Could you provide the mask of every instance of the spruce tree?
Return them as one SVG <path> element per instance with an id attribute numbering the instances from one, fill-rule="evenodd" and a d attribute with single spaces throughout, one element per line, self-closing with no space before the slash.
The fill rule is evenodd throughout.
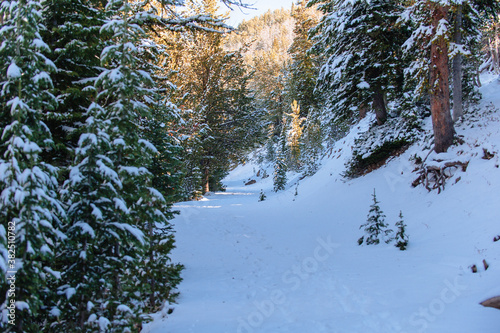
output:
<path id="1" fill-rule="evenodd" d="M 392 86 L 397 86 L 397 68 L 402 60 L 400 54 L 400 46 L 402 42 L 401 31 L 395 26 L 402 8 L 395 0 L 383 0 L 367 1 L 363 0 L 349 1 L 334 1 L 312 0 L 308 5 L 319 4 L 318 9 L 325 14 L 320 22 L 311 32 L 315 43 L 311 52 L 325 56 L 325 62 L 321 67 L 317 83 L 317 89 L 325 95 L 327 109 L 334 111 L 331 115 L 326 113 L 324 120 L 329 122 L 331 126 L 344 122 L 350 123 L 357 116 L 363 117 L 367 110 L 371 109 L 375 111 L 378 124 L 384 123 L 387 117 L 386 96 L 393 91 Z"/>
<path id="2" fill-rule="evenodd" d="M 250 76 L 249 68 L 244 64 L 243 57 L 244 48 L 228 51 L 223 48 L 225 28 L 215 31 L 205 24 L 205 29 L 194 30 L 172 36 L 185 44 L 183 62 L 174 68 L 180 73 L 173 79 L 180 87 L 179 103 L 183 109 L 182 115 L 187 124 L 192 124 L 194 140 L 184 140 L 188 145 L 197 140 L 196 147 L 187 152 L 186 162 L 192 169 L 202 173 L 202 193 L 223 189 L 221 182 L 232 164 L 242 161 L 247 153 L 262 137 L 259 112 L 254 108 L 252 96 L 248 87 Z M 224 20 L 217 12 L 217 2 L 213 0 L 203 0 L 201 5 L 190 9 L 197 13 L 201 13 L 215 20 Z M 198 159 L 198 163 L 189 159 Z"/>
<path id="3" fill-rule="evenodd" d="M 72 224 L 68 226 L 68 244 L 64 252 L 67 268 L 64 274 L 65 284 L 59 288 L 59 292 L 66 297 L 61 305 L 61 318 L 53 325 L 57 330 L 74 331 L 88 331 L 103 330 L 111 332 L 121 332 L 140 327 L 146 305 L 144 298 L 150 298 L 149 308 L 156 308 L 156 292 L 165 290 L 164 286 L 152 285 L 152 281 L 159 275 L 157 266 L 146 267 L 151 258 L 163 264 L 169 261 L 167 250 L 173 247 L 171 232 L 167 224 L 168 215 L 166 197 L 153 187 L 154 175 L 146 168 L 152 166 L 154 156 L 161 158 L 157 149 L 141 133 L 148 121 L 153 121 L 152 109 L 157 102 L 155 86 L 151 66 L 144 59 L 144 53 L 155 47 L 141 27 L 145 21 L 155 17 L 146 7 L 147 3 L 130 3 L 126 1 L 110 0 L 105 9 L 113 15 L 102 25 L 101 32 L 112 37 L 100 56 L 103 70 L 95 81 L 96 102 L 91 104 L 86 115 L 85 132 L 80 136 L 69 178 L 65 185 L 65 196 L 70 204 L 69 214 Z M 175 272 L 171 287 L 176 284 L 178 277 Z M 161 186 L 162 180 L 156 177 L 156 186 Z"/>
<path id="4" fill-rule="evenodd" d="M 279 141 L 278 151 L 274 167 L 274 179 L 273 177 L 274 191 L 277 192 L 286 189 L 287 177 L 287 166 L 286 159 L 287 147 L 286 143 L 287 139 L 286 133 L 287 131 L 286 122 L 283 126 L 282 134 L 281 135 Z"/>
<path id="5" fill-rule="evenodd" d="M 45 55 L 51 51 L 40 35 L 43 30 L 41 1 L 2 1 L 0 5 L 0 16 L 3 20 L 0 31 L 0 66 L 2 70 L 0 74 L 0 118 L 3 126 L 0 142 L 0 207 L 1 235 L 0 254 L 2 254 L 0 281 L 0 309 L 2 313 L 1 331 L 38 332 L 41 321 L 50 309 L 44 305 L 49 302 L 53 291 L 48 288 L 49 281 L 60 278 L 60 273 L 54 270 L 53 260 L 57 245 L 64 237 L 59 228 L 64 211 L 57 195 L 57 169 L 52 165 L 43 161 L 44 155 L 53 148 L 52 135 L 43 120 L 45 113 L 53 110 L 57 103 L 50 91 L 52 84 L 50 73 L 55 71 L 56 67 Z M 9 292 L 10 288 L 7 283 L 15 277 L 15 289 Z M 15 307 L 15 318 L 9 317 L 8 307 Z"/>
<path id="6" fill-rule="evenodd" d="M 288 103 L 292 103 L 295 99 L 301 107 L 301 116 L 305 118 L 312 109 L 320 107 L 320 99 L 318 95 L 315 91 L 316 80 L 319 70 L 319 62 L 320 58 L 318 55 L 308 52 L 312 46 L 312 42 L 309 37 L 309 30 L 317 24 L 316 11 L 310 8 L 306 8 L 305 1 L 301 0 L 297 5 L 292 7 L 292 16 L 295 22 L 294 31 L 294 39 L 288 51 L 291 58 L 289 66 L 287 68 L 287 75 L 285 81 L 285 94 Z"/>
<path id="7" fill-rule="evenodd" d="M 304 175 L 309 176 L 313 175 L 319 169 L 319 161 L 323 148 L 323 133 L 320 119 L 320 114 L 319 110 L 313 109 L 308 114 L 304 127 L 304 132 L 302 140 L 301 158 L 304 165 Z"/>
<path id="8" fill-rule="evenodd" d="M 51 153 L 49 157 L 59 165 L 65 167 L 71 163 L 71 150 L 75 148 L 79 139 L 81 124 L 85 123 L 85 112 L 92 102 L 95 95 L 94 81 L 100 72 L 101 66 L 99 56 L 109 36 L 99 33 L 104 20 L 109 13 L 103 8 L 103 3 L 99 0 L 45 0 L 43 4 L 45 29 L 43 36 L 53 51 L 49 56 L 59 70 L 52 75 L 53 85 L 52 93 L 57 97 L 58 105 L 54 110 L 46 115 L 47 123 L 53 134 L 55 142 L 55 148 Z"/>
<path id="9" fill-rule="evenodd" d="M 359 246 L 364 242 L 368 245 L 375 244 L 379 244 L 381 239 L 387 242 L 391 240 L 387 238 L 393 230 L 388 229 L 388 226 L 385 222 L 385 216 L 379 205 L 380 201 L 377 201 L 376 194 L 374 188 L 373 196 L 373 202 L 370 208 L 366 223 L 360 226 L 360 229 L 363 228 L 367 235 L 367 237 L 363 236 L 358 241 Z"/>
<path id="10" fill-rule="evenodd" d="M 306 119 L 300 117 L 300 106 L 295 99 L 291 105 L 292 112 L 290 114 L 286 114 L 290 119 L 290 127 L 287 132 L 288 150 L 290 154 L 289 159 L 291 169 L 299 170 L 301 166 L 301 139 L 303 128 L 302 124 Z"/>
<path id="11" fill-rule="evenodd" d="M 452 30 L 448 21 L 448 17 L 450 6 L 450 1 L 418 0 L 406 10 L 403 17 L 416 24 L 411 36 L 403 46 L 406 52 L 412 52 L 413 62 L 406 72 L 407 77 L 416 79 L 415 96 L 429 96 L 433 127 L 434 139 L 434 150 L 438 153 L 445 152 L 453 142 L 455 132 L 450 112 L 449 65 L 449 54 L 450 34 Z"/>
<path id="12" fill-rule="evenodd" d="M 396 234 L 394 239 L 396 243 L 395 246 L 399 248 L 402 251 L 406 250 L 406 249 L 408 245 L 408 241 L 409 239 L 407 234 L 406 233 L 406 225 L 404 222 L 402 213 L 401 210 L 399 216 L 399 220 L 396 224 L 397 229 Z"/>
<path id="13" fill-rule="evenodd" d="M 151 111 L 150 116 L 142 121 L 144 139 L 152 143 L 157 150 L 152 159 L 149 169 L 152 175 L 150 191 L 155 193 L 152 197 L 149 206 L 154 209 L 159 218 L 146 220 L 145 233 L 149 241 L 146 252 L 140 262 L 136 272 L 136 283 L 144 288 L 145 306 L 149 312 L 158 311 L 166 302 L 173 303 L 176 297 L 175 287 L 181 280 L 180 273 L 183 268 L 183 265 L 171 263 L 170 252 L 175 248 L 175 241 L 172 226 L 168 223 L 178 212 L 172 210 L 172 204 L 182 199 L 182 193 L 180 189 L 184 176 L 182 166 L 182 148 L 174 139 L 176 135 L 171 128 L 177 128 L 178 110 L 172 104 L 162 98 L 158 91 L 151 90 Z M 155 76 L 158 81 L 162 79 Z"/>

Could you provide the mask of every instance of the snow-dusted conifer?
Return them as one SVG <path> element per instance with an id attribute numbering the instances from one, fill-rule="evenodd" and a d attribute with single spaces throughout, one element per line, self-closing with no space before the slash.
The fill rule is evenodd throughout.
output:
<path id="1" fill-rule="evenodd" d="M 274 176 L 273 181 L 274 187 L 274 191 L 277 192 L 285 189 L 287 181 L 287 165 L 286 161 L 287 145 L 287 129 L 286 122 L 284 122 L 282 132 L 280 136 L 278 150 L 274 167 Z"/>
<path id="2" fill-rule="evenodd" d="M 448 17 L 450 6 L 452 1 L 418 0 L 403 13 L 402 18 L 417 25 L 410 38 L 404 43 L 403 47 L 406 52 L 413 52 L 413 64 L 405 71 L 408 78 L 416 78 L 416 96 L 423 95 L 430 97 L 430 107 L 432 115 L 434 138 L 434 150 L 438 153 L 445 152 L 453 142 L 455 132 L 450 112 L 449 65 L 450 33 L 452 31 Z M 462 47 L 456 44 L 458 50 Z"/>
<path id="3" fill-rule="evenodd" d="M 149 117 L 143 120 L 144 138 L 152 143 L 158 150 L 153 156 L 149 169 L 152 174 L 151 190 L 157 194 L 152 197 L 152 201 L 147 205 L 149 210 L 154 209 L 157 218 L 145 220 L 145 232 L 149 241 L 146 252 L 141 261 L 136 273 L 137 284 L 143 286 L 145 304 L 149 312 L 157 311 L 167 302 L 172 303 L 176 296 L 175 287 L 181 280 L 180 273 L 183 268 L 180 264 L 171 263 L 170 253 L 175 247 L 175 241 L 173 231 L 168 221 L 173 218 L 176 211 L 172 211 L 172 204 L 180 199 L 182 195 L 180 188 L 183 178 L 181 167 L 181 147 L 175 138 L 176 134 L 171 130 L 178 121 L 178 115 L 177 108 L 162 97 L 157 90 L 152 90 L 150 98 L 152 112 Z"/>
<path id="4" fill-rule="evenodd" d="M 263 190 L 261 190 L 259 196 L 259 202 L 262 201 L 264 201 L 266 198 L 266 196 Z"/>
<path id="5" fill-rule="evenodd" d="M 407 234 L 406 233 L 406 225 L 404 222 L 402 212 L 400 211 L 398 223 L 397 221 L 396 225 L 397 229 L 396 234 L 394 239 L 396 243 L 395 246 L 399 248 L 402 251 L 406 250 L 406 249 L 408 245 L 409 238 Z"/>
<path id="6" fill-rule="evenodd" d="M 375 244 L 379 244 L 380 240 L 389 241 L 388 237 L 393 231 L 387 228 L 388 226 L 385 222 L 385 216 L 379 205 L 380 201 L 377 201 L 376 194 L 374 188 L 373 198 L 373 202 L 370 208 L 366 223 L 360 226 L 360 229 L 363 228 L 367 235 L 367 237 L 363 236 L 358 241 L 359 246 L 364 242 L 368 245 Z"/>
<path id="7" fill-rule="evenodd" d="M 304 175 L 309 176 L 313 175 L 319 169 L 319 161 L 323 148 L 323 134 L 319 117 L 320 113 L 318 109 L 312 109 L 308 114 L 305 122 L 302 140 L 301 159 L 304 165 Z"/>
<path id="8" fill-rule="evenodd" d="M 347 1 L 341 0 L 337 1 L 311 0 L 308 5 L 319 4 L 318 9 L 325 14 L 319 24 L 311 30 L 315 43 L 311 51 L 326 57 L 326 61 L 321 68 L 316 86 L 325 96 L 329 112 L 325 115 L 325 120 L 337 124 L 341 122 L 349 122 L 357 115 L 363 117 L 367 110 L 371 109 L 375 111 L 378 123 L 382 124 L 387 117 L 386 100 L 386 95 L 395 89 L 391 89 L 397 75 L 397 66 L 401 61 L 399 45 L 404 41 L 399 37 L 400 32 L 395 25 L 402 8 L 395 0 L 381 0 L 367 1 L 363 0 Z"/>
<path id="9" fill-rule="evenodd" d="M 95 102 L 88 108 L 85 132 L 81 136 L 75 154 L 75 160 L 65 187 L 65 195 L 70 204 L 69 215 L 72 222 L 68 230 L 69 244 L 65 251 L 67 258 L 65 277 L 67 284 L 59 288 L 59 292 L 66 296 L 67 301 L 63 305 L 61 320 L 56 324 L 68 331 L 91 331 L 124 332 L 140 326 L 146 304 L 142 300 L 153 292 L 144 265 L 147 258 L 158 259 L 153 255 L 147 256 L 151 245 L 148 235 L 155 232 L 158 225 L 164 231 L 167 224 L 164 196 L 152 186 L 153 174 L 144 166 L 150 166 L 153 156 L 159 152 L 152 144 L 141 136 L 141 119 L 151 119 L 151 106 L 156 101 L 150 97 L 156 93 L 150 67 L 144 60 L 144 54 L 155 45 L 147 37 L 141 26 L 145 19 L 154 19 L 154 14 L 146 10 L 147 2 L 133 2 L 118 0 L 110 0 L 105 9 L 112 14 L 100 29 L 102 34 L 111 36 L 110 43 L 101 54 L 103 70 L 95 82 L 95 89 L 99 92 Z M 167 244 L 172 247 L 170 230 L 167 230 Z"/>
<path id="10" fill-rule="evenodd" d="M 287 134 L 287 138 L 290 155 L 290 165 L 292 169 L 298 170 L 301 165 L 301 144 L 300 140 L 302 135 L 303 128 L 302 123 L 306 120 L 300 117 L 300 106 L 295 99 L 291 105 L 292 112 L 290 114 L 286 114 L 290 119 L 290 128 Z"/>
<path id="11" fill-rule="evenodd" d="M 42 17 L 41 1 L 1 1 L 0 6 L 0 16 L 3 20 L 0 32 L 0 116 L 2 128 L 0 144 L 0 237 L 3 241 L 0 245 L 0 288 L 4 294 L 0 296 L 0 309 L 2 313 L 0 327 L 1 331 L 32 332 L 38 331 L 42 312 L 49 310 L 44 305 L 45 301 L 50 298 L 52 292 L 47 286 L 50 280 L 59 278 L 60 273 L 54 270 L 53 258 L 57 245 L 65 236 L 58 230 L 64 211 L 57 197 L 57 168 L 43 161 L 42 157 L 53 145 L 51 134 L 43 120 L 43 113 L 53 109 L 57 102 L 49 90 L 53 86 L 50 75 L 55 69 L 55 65 L 44 55 L 50 51 L 48 46 L 42 39 L 40 32 L 45 28 L 41 25 Z M 8 292 L 6 279 L 15 275 L 15 289 L 13 293 Z M 9 318 L 6 307 L 12 304 L 15 300 L 15 318 Z M 4 236 L 8 236 L 6 245 Z"/>
<path id="12" fill-rule="evenodd" d="M 99 55 L 104 47 L 105 37 L 98 34 L 103 21 L 108 13 L 102 6 L 102 2 L 95 0 L 43 0 L 43 12 L 44 24 L 47 28 L 42 35 L 53 51 L 49 56 L 58 69 L 52 76 L 54 86 L 52 90 L 58 101 L 58 107 L 47 115 L 47 123 L 53 134 L 56 148 L 51 152 L 51 159 L 60 166 L 68 166 L 72 161 L 71 150 L 76 147 L 80 134 L 78 130 L 85 121 L 85 112 L 95 97 L 94 80 L 101 70 Z M 98 9 L 92 6 L 100 6 Z"/>
<path id="13" fill-rule="evenodd" d="M 285 78 L 285 98 L 286 102 L 291 103 L 295 99 L 301 107 L 301 116 L 306 117 L 312 109 L 319 107 L 320 101 L 320 97 L 315 92 L 316 80 L 319 70 L 319 56 L 308 52 L 312 45 L 312 41 L 308 36 L 309 30 L 317 24 L 317 13 L 314 9 L 306 8 L 306 0 L 300 0 L 295 7 L 293 5 L 291 14 L 294 19 L 295 25 L 293 31 L 295 35 L 293 41 L 288 50 L 291 60 L 287 70 L 287 74 Z"/>

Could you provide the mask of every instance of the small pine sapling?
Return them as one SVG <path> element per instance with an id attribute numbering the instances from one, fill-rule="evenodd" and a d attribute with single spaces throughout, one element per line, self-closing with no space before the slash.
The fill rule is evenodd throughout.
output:
<path id="1" fill-rule="evenodd" d="M 264 201 L 266 198 L 266 196 L 263 190 L 261 188 L 261 191 L 259 197 L 259 202 L 262 201 Z"/>
<path id="2" fill-rule="evenodd" d="M 406 250 L 406 249 L 408 245 L 409 238 L 407 234 L 406 233 L 406 225 L 403 220 L 403 216 L 401 210 L 399 216 L 399 220 L 396 224 L 397 229 L 398 228 L 396 233 L 395 240 L 396 244 L 394 245 L 397 247 L 402 251 Z"/>
<path id="3" fill-rule="evenodd" d="M 368 235 L 365 240 L 365 236 L 361 237 L 358 241 L 358 245 L 362 245 L 364 241 L 368 245 L 375 244 L 379 244 L 382 237 L 386 239 L 386 243 L 390 242 L 388 236 L 392 233 L 392 229 L 387 229 L 388 226 L 385 222 L 385 216 L 382 211 L 376 198 L 375 188 L 373 195 L 373 203 L 370 207 L 369 213 L 367 217 L 367 222 L 359 227 L 363 228 Z"/>

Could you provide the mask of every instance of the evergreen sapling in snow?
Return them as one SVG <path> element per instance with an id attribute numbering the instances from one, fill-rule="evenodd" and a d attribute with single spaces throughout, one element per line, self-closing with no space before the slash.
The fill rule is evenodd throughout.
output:
<path id="1" fill-rule="evenodd" d="M 262 189 L 259 195 L 259 202 L 262 201 L 264 201 L 266 198 L 266 196 L 263 190 Z"/>
<path id="2" fill-rule="evenodd" d="M 409 238 L 407 234 L 406 233 L 406 225 L 403 220 L 403 216 L 401 210 L 399 216 L 399 220 L 396 224 L 397 229 L 398 228 L 394 239 L 396 243 L 395 246 L 399 248 L 402 251 L 406 250 L 406 249 L 408 245 Z"/>
<path id="3" fill-rule="evenodd" d="M 367 237 L 364 236 L 358 239 L 358 245 L 362 245 L 364 241 L 368 245 L 375 244 L 379 244 L 381 240 L 385 240 L 386 244 L 391 241 L 388 237 L 392 231 L 391 229 L 387 229 L 388 226 L 385 222 L 385 216 L 379 205 L 380 201 L 377 201 L 376 194 L 374 188 L 373 199 L 373 203 L 370 207 L 370 209 L 366 223 L 360 226 L 360 229 L 363 228 L 367 234 Z"/>

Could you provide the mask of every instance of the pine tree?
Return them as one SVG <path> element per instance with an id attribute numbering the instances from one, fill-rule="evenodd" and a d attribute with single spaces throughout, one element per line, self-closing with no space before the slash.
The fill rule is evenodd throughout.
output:
<path id="1" fill-rule="evenodd" d="M 155 192 L 149 204 L 159 218 L 146 220 L 145 233 L 149 241 L 146 252 L 136 271 L 136 284 L 144 286 L 146 299 L 145 305 L 149 312 L 154 312 L 160 309 L 166 302 L 173 303 L 177 295 L 175 288 L 181 281 L 180 273 L 183 269 L 183 265 L 171 263 L 170 252 L 175 248 L 175 241 L 172 226 L 168 223 L 178 212 L 172 210 L 172 204 L 182 199 L 182 193 L 180 189 L 184 176 L 181 165 L 182 147 L 175 140 L 176 134 L 171 129 L 176 128 L 179 117 L 177 108 L 162 97 L 158 91 L 152 90 L 150 97 L 151 116 L 142 120 L 143 137 L 156 147 L 157 151 L 153 156 L 151 163 L 148 168 L 152 175 L 150 191 Z M 161 82 L 162 78 L 155 75 L 156 82 Z"/>
<path id="2" fill-rule="evenodd" d="M 295 170 L 299 170 L 301 166 L 301 139 L 303 128 L 302 123 L 306 120 L 300 117 L 300 107 L 295 99 L 291 105 L 292 112 L 290 114 L 286 114 L 290 119 L 290 128 L 287 132 L 287 141 L 290 154 L 289 164 L 291 168 Z"/>
<path id="3" fill-rule="evenodd" d="M 323 134 L 319 117 L 321 111 L 317 110 L 311 110 L 308 114 L 306 121 L 302 143 L 302 160 L 304 164 L 304 175 L 309 176 L 313 175 L 319 168 L 318 162 L 323 150 Z"/>
<path id="4" fill-rule="evenodd" d="M 309 30 L 317 24 L 317 12 L 311 8 L 306 8 L 305 1 L 300 1 L 297 5 L 292 7 L 292 16 L 295 22 L 293 42 L 288 50 L 291 58 L 290 63 L 287 69 L 288 74 L 285 83 L 285 93 L 287 103 L 291 103 L 295 99 L 301 107 L 301 116 L 305 118 L 312 109 L 320 107 L 320 98 L 315 92 L 316 79 L 319 71 L 319 56 L 308 52 L 312 46 L 312 42 L 309 38 Z"/>
<path id="5" fill-rule="evenodd" d="M 50 73 L 55 71 L 57 67 L 45 56 L 51 50 L 41 37 L 42 25 L 42 9 L 40 1 L 22 1 L 3 1 L 0 5 L 0 16 L 3 20 L 0 32 L 0 67 L 2 71 L 0 75 L 0 118 L 3 126 L 0 144 L 0 193 L 1 236 L 0 253 L 2 257 L 0 279 L 2 321 L 0 325 L 3 331 L 30 332 L 38 332 L 40 323 L 49 310 L 44 304 L 51 299 L 53 291 L 48 288 L 49 281 L 60 278 L 60 273 L 54 270 L 53 260 L 57 245 L 65 237 L 59 230 L 64 211 L 57 195 L 57 169 L 52 165 L 43 161 L 43 157 L 53 146 L 53 140 L 49 129 L 43 121 L 44 115 L 58 104 L 49 90 L 52 86 Z M 15 289 L 9 292 L 10 288 L 7 284 L 11 277 L 15 278 Z M 8 316 L 8 307 L 16 307 L 14 318 Z"/>
<path id="6" fill-rule="evenodd" d="M 287 171 L 286 156 L 287 149 L 286 140 L 286 132 L 287 130 L 286 125 L 283 125 L 283 128 L 279 143 L 278 151 L 274 167 L 274 179 L 273 177 L 274 191 L 277 192 L 286 189 L 287 178 L 287 174 L 286 176 Z"/>
<path id="7" fill-rule="evenodd" d="M 259 195 L 259 202 L 262 201 L 264 201 L 266 198 L 266 196 L 263 190 L 262 189 Z"/>
<path id="8" fill-rule="evenodd" d="M 325 14 L 320 22 L 311 32 L 315 43 L 311 52 L 323 55 L 326 59 L 320 71 L 316 87 L 325 95 L 327 109 L 333 111 L 332 115 L 326 114 L 327 120 L 331 126 L 344 122 L 351 122 L 357 114 L 362 118 L 370 106 L 375 112 L 378 124 L 384 123 L 387 117 L 386 96 L 393 91 L 392 86 L 397 86 L 398 67 L 402 60 L 400 54 L 401 36 L 403 32 L 395 26 L 402 8 L 395 0 L 357 1 L 331 1 L 313 0 L 308 5 L 319 4 L 318 9 Z"/>
<path id="9" fill-rule="evenodd" d="M 368 245 L 375 244 L 379 244 L 381 239 L 389 242 L 391 240 L 386 238 L 392 233 L 392 230 L 387 228 L 388 226 L 385 222 L 385 216 L 379 205 L 380 201 L 377 201 L 376 194 L 374 188 L 373 198 L 373 202 L 370 208 L 366 223 L 360 226 L 360 229 L 364 227 L 364 230 L 367 234 L 367 238 L 361 237 L 358 241 L 359 246 L 364 242 Z"/>
<path id="10" fill-rule="evenodd" d="M 53 134 L 55 141 L 55 148 L 48 157 L 59 165 L 65 167 L 71 163 L 71 150 L 76 147 L 79 137 L 81 124 L 85 122 L 84 114 L 95 96 L 94 81 L 100 72 L 101 66 L 99 55 L 106 45 L 105 40 L 110 37 L 99 33 L 104 20 L 109 13 L 104 9 L 101 0 L 48 0 L 43 2 L 43 22 L 46 27 L 43 36 L 53 51 L 49 56 L 59 70 L 52 75 L 54 87 L 51 92 L 57 97 L 58 105 L 52 112 L 46 114 L 47 123 Z"/>
<path id="11" fill-rule="evenodd" d="M 143 300 L 149 295 L 151 309 L 156 307 L 155 295 L 166 288 L 151 283 L 159 274 L 157 266 L 145 266 L 151 258 L 161 264 L 168 262 L 168 250 L 173 247 L 172 236 L 167 222 L 168 208 L 163 194 L 153 187 L 153 180 L 157 186 L 168 185 L 169 179 L 161 179 L 160 173 L 164 165 L 158 166 L 154 175 L 146 168 L 152 166 L 154 157 L 161 157 L 157 149 L 141 135 L 141 129 L 155 119 L 151 108 L 158 107 L 151 65 L 144 59 L 144 53 L 155 47 L 154 41 L 149 40 L 141 26 L 144 21 L 154 17 L 154 13 L 146 9 L 147 3 L 131 3 L 119 0 L 110 0 L 105 9 L 113 14 L 101 28 L 101 33 L 111 35 L 110 43 L 103 51 L 100 58 L 104 68 L 95 81 L 95 91 L 99 92 L 95 101 L 87 110 L 85 132 L 80 136 L 69 178 L 65 186 L 65 195 L 70 205 L 69 214 L 72 224 L 68 226 L 68 244 L 64 252 L 67 268 L 64 275 L 66 284 L 59 288 L 59 292 L 67 297 L 61 306 L 61 319 L 52 325 L 59 330 L 72 331 L 94 331 L 98 329 L 113 332 L 123 332 L 141 325 L 146 305 Z M 179 280 L 175 268 L 170 287 L 174 287 Z M 156 138 L 164 143 L 165 136 Z M 159 280 L 164 285 L 164 278 Z"/>
<path id="12" fill-rule="evenodd" d="M 408 245 L 408 241 L 409 239 L 407 234 L 406 233 L 406 225 L 404 222 L 402 212 L 400 211 L 399 217 L 399 221 L 396 223 L 397 231 L 394 239 L 396 243 L 395 246 L 399 248 L 402 251 L 406 250 L 406 249 Z"/>
<path id="13" fill-rule="evenodd" d="M 199 146 L 192 150 L 195 154 L 190 156 L 198 160 L 198 166 L 202 174 L 202 189 L 203 193 L 224 188 L 221 181 L 227 173 L 232 163 L 242 161 L 245 155 L 262 137 L 262 130 L 259 123 L 260 115 L 253 105 L 253 99 L 248 88 L 250 77 L 249 70 L 243 61 L 244 48 L 233 51 L 226 51 L 223 46 L 225 29 L 208 29 L 191 31 L 184 34 L 175 36 L 185 43 L 185 60 L 177 70 L 181 73 L 177 78 L 181 93 L 180 104 L 184 110 L 190 110 L 183 113 L 186 122 L 196 124 L 198 128 L 195 139 Z M 217 2 L 213 0 L 204 0 L 199 7 L 192 9 L 214 19 L 223 19 L 217 12 Z M 187 162 L 195 168 L 194 160 Z"/>
<path id="14" fill-rule="evenodd" d="M 450 111 L 449 68 L 449 53 L 450 27 L 447 19 L 450 6 L 450 1 L 419 0 L 407 9 L 403 17 L 410 19 L 417 25 L 409 39 L 403 45 L 407 52 L 411 50 L 417 50 L 413 62 L 407 71 L 407 76 L 417 78 L 416 92 L 420 94 L 429 94 L 434 136 L 434 150 L 438 153 L 445 152 L 452 143 L 455 133 Z"/>

